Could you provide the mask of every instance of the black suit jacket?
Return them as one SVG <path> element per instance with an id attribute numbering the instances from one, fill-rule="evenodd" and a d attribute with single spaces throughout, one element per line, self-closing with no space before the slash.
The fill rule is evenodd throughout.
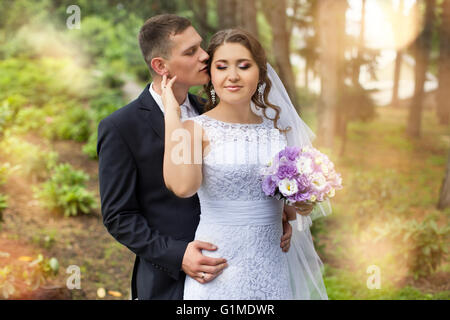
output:
<path id="1" fill-rule="evenodd" d="M 149 92 L 149 84 L 138 98 L 101 121 L 98 128 L 98 138 L 97 151 L 99 159 L 99 177 L 102 215 L 104 224 L 110 234 L 118 241 L 136 254 L 132 278 L 132 299 L 183 299 L 185 274 L 180 268 L 187 244 L 194 239 L 200 215 L 200 207 L 197 195 L 190 198 L 179 198 L 166 188 L 163 177 L 164 131 L 164 119 L 163 114 Z M 201 101 L 196 96 L 188 94 L 190 101 L 200 114 L 203 112 Z"/>

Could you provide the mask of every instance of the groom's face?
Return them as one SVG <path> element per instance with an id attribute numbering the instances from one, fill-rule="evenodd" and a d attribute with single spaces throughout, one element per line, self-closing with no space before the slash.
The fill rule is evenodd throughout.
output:
<path id="1" fill-rule="evenodd" d="M 183 32 L 171 37 L 172 45 L 171 56 L 166 62 L 166 66 L 168 69 L 169 77 L 177 76 L 176 82 L 180 85 L 193 86 L 206 84 L 209 80 L 209 77 L 207 69 L 207 62 L 209 55 L 201 48 L 202 38 L 193 27 L 189 27 Z"/>

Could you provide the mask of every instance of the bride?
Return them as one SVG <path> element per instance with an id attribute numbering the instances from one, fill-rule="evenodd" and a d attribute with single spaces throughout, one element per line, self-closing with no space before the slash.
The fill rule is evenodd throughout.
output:
<path id="1" fill-rule="evenodd" d="M 167 187 L 180 197 L 188 197 L 197 193 L 200 199 L 201 215 L 194 239 L 217 244 L 217 251 L 202 253 L 214 257 L 225 257 L 228 265 L 218 277 L 209 282 L 203 281 L 209 274 L 201 272 L 196 278 L 186 277 L 183 299 L 228 299 L 232 300 L 277 299 L 328 299 L 321 275 L 322 263 L 314 249 L 309 229 L 293 227 L 292 246 L 288 253 L 281 252 L 279 241 L 282 234 L 282 214 L 285 210 L 291 225 L 296 226 L 297 217 L 302 226 L 304 221 L 311 223 L 310 213 L 317 209 L 299 202 L 292 206 L 284 205 L 283 201 L 265 196 L 261 186 L 260 170 L 279 151 L 289 144 L 310 144 L 309 137 L 315 136 L 297 115 L 277 75 L 267 63 L 265 53 L 259 42 L 247 32 L 239 29 L 228 29 L 215 33 L 207 50 L 210 57 L 208 65 L 211 80 L 205 87 L 209 98 L 203 114 L 180 122 L 180 108 L 172 92 L 172 86 L 176 78 L 168 79 L 164 75 L 162 83 L 162 99 L 167 113 L 165 117 L 165 132 L 166 138 L 163 174 Z"/>

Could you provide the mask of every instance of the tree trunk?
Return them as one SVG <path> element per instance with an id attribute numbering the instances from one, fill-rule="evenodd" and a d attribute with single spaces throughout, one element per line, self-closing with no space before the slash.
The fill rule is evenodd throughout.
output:
<path id="1" fill-rule="evenodd" d="M 264 0 L 262 4 L 264 13 L 269 21 L 272 29 L 272 50 L 275 57 L 276 68 L 281 79 L 292 101 L 293 105 L 297 107 L 298 102 L 295 83 L 295 79 L 290 60 L 290 36 L 287 29 L 286 20 L 286 0 L 279 0 L 275 1 L 269 0 Z"/>
<path id="2" fill-rule="evenodd" d="M 237 9 L 239 20 L 238 25 L 244 29 L 249 32 L 258 39 L 257 15 L 256 0 L 246 0 L 244 1 L 238 1 L 237 5 Z"/>
<path id="3" fill-rule="evenodd" d="M 400 74 L 402 61 L 403 51 L 399 48 L 396 53 L 395 67 L 394 71 L 393 90 L 392 94 L 391 105 L 395 108 L 399 106 L 399 98 L 398 94 L 399 88 L 400 78 Z"/>
<path id="4" fill-rule="evenodd" d="M 345 12 L 347 8 L 347 1 L 343 0 L 336 0 L 336 7 L 333 12 L 335 17 L 334 36 L 337 38 L 338 44 L 336 55 L 337 55 L 337 94 L 335 98 L 336 99 L 335 128 L 335 135 L 339 136 L 342 140 L 341 149 L 341 154 L 345 146 L 346 122 L 347 122 L 346 117 L 347 117 L 345 105 L 341 103 L 342 99 L 346 94 L 347 87 L 345 85 L 345 81 L 346 73 L 344 69 L 345 65 L 346 36 L 345 29 Z"/>
<path id="5" fill-rule="evenodd" d="M 321 80 L 321 91 L 317 109 L 318 119 L 317 133 L 318 131 L 317 143 L 321 146 L 323 146 L 332 150 L 333 146 L 335 129 L 336 121 L 335 123 L 339 83 L 340 80 L 338 75 L 339 65 L 339 39 L 336 28 L 338 24 L 338 18 L 336 14 L 340 1 L 334 0 L 323 0 L 318 3 L 318 28 L 320 53 L 319 64 L 319 68 Z"/>
<path id="6" fill-rule="evenodd" d="M 392 94 L 391 105 L 396 109 L 399 105 L 399 96 L 398 96 L 400 80 L 400 76 L 403 54 L 403 48 L 398 48 L 396 54 L 396 55 L 393 84 L 393 90 Z M 404 29 L 404 18 L 403 14 L 404 6 L 404 0 L 400 0 L 399 7 L 396 16 L 397 23 L 394 29 L 394 35 L 396 42 L 400 41 L 400 36 Z"/>
<path id="7" fill-rule="evenodd" d="M 449 152 L 447 164 L 446 174 L 441 187 L 439 201 L 437 207 L 438 209 L 442 210 L 448 207 L 450 207 L 450 152 Z"/>
<path id="8" fill-rule="evenodd" d="M 420 138 L 421 124 L 422 110 L 424 91 L 424 87 L 429 59 L 429 55 L 431 48 L 431 44 L 434 18 L 435 4 L 435 0 L 431 0 L 426 3 L 425 26 L 423 31 L 414 45 L 414 52 L 416 64 L 415 67 L 415 84 L 414 95 L 410 109 L 408 118 L 407 131 L 408 136 L 415 138 Z"/>
<path id="9" fill-rule="evenodd" d="M 353 68 L 352 81 L 354 86 L 359 85 L 360 67 L 361 66 L 360 62 L 363 50 L 364 50 L 364 45 L 365 23 L 366 1 L 367 0 L 362 0 L 361 19 L 361 24 L 360 28 L 359 41 L 357 49 L 357 54 L 355 67 Z"/>
<path id="10" fill-rule="evenodd" d="M 195 21 L 197 24 L 196 28 L 199 33 L 205 42 L 208 37 L 208 33 L 213 33 L 216 31 L 208 24 L 208 9 L 207 0 L 188 0 L 187 2 L 189 9 L 193 11 Z"/>
<path id="11" fill-rule="evenodd" d="M 219 25 L 219 29 L 223 29 L 232 28 L 237 26 L 237 22 L 236 18 L 237 14 L 237 0 L 218 0 L 217 3 L 217 12 Z"/>
<path id="12" fill-rule="evenodd" d="M 439 32 L 440 44 L 440 54 L 438 63 L 439 67 L 438 81 L 439 85 L 437 93 L 437 114 L 440 124 L 447 125 L 450 123 L 450 90 L 449 92 L 450 84 L 450 1 L 443 1 L 442 8 L 442 21 Z"/>

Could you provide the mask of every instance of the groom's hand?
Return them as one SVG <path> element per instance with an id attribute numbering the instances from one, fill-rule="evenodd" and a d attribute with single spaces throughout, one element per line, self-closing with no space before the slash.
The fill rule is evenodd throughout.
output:
<path id="1" fill-rule="evenodd" d="M 210 243 L 200 241 L 196 240 L 189 243 L 185 252 L 182 263 L 182 270 L 192 278 L 203 284 L 211 281 L 223 272 L 223 269 L 228 266 L 226 259 L 222 258 L 215 258 L 204 256 L 201 250 L 216 251 L 217 247 Z"/>

